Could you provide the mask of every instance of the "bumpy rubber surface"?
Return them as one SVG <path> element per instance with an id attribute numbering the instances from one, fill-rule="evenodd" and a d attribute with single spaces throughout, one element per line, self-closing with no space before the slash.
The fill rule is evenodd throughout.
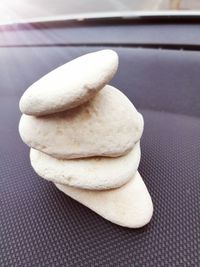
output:
<path id="1" fill-rule="evenodd" d="M 107 221 L 57 190 L 53 184 L 42 179 L 36 175 L 30 165 L 29 158 L 29 149 L 21 142 L 17 129 L 20 116 L 18 105 L 19 98 L 26 87 L 51 69 L 79 55 L 95 49 L 77 48 L 48 48 L 0 48 L 1 67 L 0 76 L 0 215 L 0 266 L 135 266 L 157 266 L 199 266 L 200 258 L 200 116 L 199 101 L 200 97 L 199 80 L 200 52 L 180 52 L 160 50 L 124 49 L 116 49 L 120 56 L 120 64 L 119 71 L 112 84 L 121 89 L 129 97 L 144 116 L 145 125 L 143 138 L 141 142 L 142 158 L 139 169 L 152 197 L 154 204 L 154 214 L 150 224 L 139 230 L 122 228 Z"/>

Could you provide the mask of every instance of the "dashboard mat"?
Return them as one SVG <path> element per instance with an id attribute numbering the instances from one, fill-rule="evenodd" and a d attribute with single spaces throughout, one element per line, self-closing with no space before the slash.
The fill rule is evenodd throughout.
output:
<path id="1" fill-rule="evenodd" d="M 29 158 L 29 149 L 20 139 L 18 132 L 18 124 L 20 117 L 18 102 L 23 91 L 33 82 L 52 69 L 82 54 L 103 48 L 71 47 L 42 47 L 30 48 L 0 48 L 0 173 L 0 266 L 125 266 L 146 267 L 169 266 L 199 266 L 200 260 L 200 128 L 200 114 L 199 103 L 200 95 L 199 84 L 200 52 L 194 52 L 174 51 L 147 49 L 115 48 L 120 57 L 119 70 L 112 83 L 126 94 L 143 115 L 145 123 L 144 133 L 141 141 L 142 157 L 139 170 L 152 197 L 154 205 L 154 214 L 151 223 L 140 229 L 128 229 L 112 224 L 56 189 L 53 184 L 42 179 L 31 168 Z"/>

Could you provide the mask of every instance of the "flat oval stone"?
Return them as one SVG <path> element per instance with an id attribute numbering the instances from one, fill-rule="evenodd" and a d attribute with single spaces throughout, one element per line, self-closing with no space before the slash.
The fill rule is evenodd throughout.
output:
<path id="1" fill-rule="evenodd" d="M 27 89 L 22 96 L 20 102 L 20 109 L 22 113 L 29 115 L 40 116 L 71 109 L 87 101 L 91 98 L 112 79 L 118 68 L 118 54 L 112 50 L 102 50 L 97 52 L 87 54 L 73 60 L 57 68 L 41 78 Z"/>
<path id="2" fill-rule="evenodd" d="M 66 160 L 58 159 L 52 157 L 46 154 L 36 150 L 31 149 L 30 154 L 31 165 L 37 174 L 42 177 L 53 182 L 72 186 L 80 188 L 95 190 L 100 190 L 114 188 L 119 187 L 126 183 L 133 177 L 137 170 L 139 165 L 141 153 L 140 152 L 140 146 L 139 141 L 132 150 L 127 154 L 123 156 L 115 158 L 101 157 L 87 158 Z"/>
<path id="3" fill-rule="evenodd" d="M 67 195 L 89 208 L 107 220 L 112 222 L 121 226 L 132 228 L 138 228 L 143 226 L 147 224 L 150 220 L 152 216 L 153 212 L 153 206 L 151 198 L 149 193 L 138 171 L 133 178 L 127 183 L 121 187 L 113 189 L 100 191 L 80 189 L 69 186 L 56 183 L 56 187 Z"/>
<path id="4" fill-rule="evenodd" d="M 124 94 L 117 89 L 111 86 L 105 86 L 96 96 L 86 103 L 82 105 L 67 111 L 40 117 L 22 115 L 19 126 L 19 130 L 22 140 L 31 147 L 57 158 L 66 159 L 99 156 L 117 157 L 128 153 L 140 139 L 143 131 L 143 119 L 141 114 L 139 114 L 133 105 Z"/>

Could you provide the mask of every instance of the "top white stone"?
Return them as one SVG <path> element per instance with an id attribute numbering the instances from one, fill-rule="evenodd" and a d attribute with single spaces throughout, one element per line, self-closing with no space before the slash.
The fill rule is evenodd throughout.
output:
<path id="1" fill-rule="evenodd" d="M 78 106 L 91 98 L 112 79 L 116 72 L 118 67 L 118 54 L 112 50 L 102 50 L 100 51 L 87 54 L 75 59 L 59 67 L 49 73 L 30 86 L 23 94 L 20 101 L 20 109 L 22 113 L 29 115 L 39 116 L 67 110 Z"/>

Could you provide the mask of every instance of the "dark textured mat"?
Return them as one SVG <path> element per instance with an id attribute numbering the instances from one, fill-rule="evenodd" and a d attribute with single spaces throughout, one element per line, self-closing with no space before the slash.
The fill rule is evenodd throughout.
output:
<path id="1" fill-rule="evenodd" d="M 10 67 L 10 79 L 4 70 L 0 75 L 1 80 L 0 91 L 0 222 L 0 266 L 144 266 L 151 267 L 160 266 L 199 266 L 200 262 L 200 138 L 200 121 L 198 117 L 199 111 L 191 104 L 191 111 L 196 117 L 184 115 L 188 113 L 189 105 L 187 97 L 188 92 L 182 86 L 186 78 L 189 82 L 188 71 L 182 79 L 178 74 L 182 71 L 164 73 L 164 68 L 157 79 L 152 69 L 151 74 L 154 78 L 147 85 L 153 94 L 149 96 L 146 91 L 147 103 L 153 96 L 155 100 L 161 98 L 163 102 L 163 108 L 159 110 L 160 103 L 153 103 L 158 111 L 149 110 L 148 102 L 145 107 L 145 95 L 141 96 L 136 89 L 123 90 L 132 100 L 136 96 L 136 106 L 140 106 L 145 120 L 145 128 L 142 140 L 142 158 L 140 166 L 140 171 L 151 194 L 155 208 L 154 215 L 150 224 L 141 229 L 136 230 L 123 228 L 110 223 L 57 190 L 52 183 L 45 181 L 37 176 L 30 166 L 28 155 L 29 150 L 21 141 L 18 135 L 17 128 L 20 115 L 18 108 L 18 101 L 21 93 L 29 83 L 33 81 L 35 76 L 43 74 L 57 56 L 57 63 L 62 53 L 67 52 L 76 54 L 75 50 L 60 50 L 58 55 L 54 54 L 50 58 L 51 47 L 47 51 L 43 48 L 45 52 L 41 61 L 46 65 L 39 64 L 35 65 L 35 55 L 32 50 L 26 50 L 23 60 L 27 60 L 34 71 L 38 68 L 38 74 L 34 72 L 32 77 L 26 68 L 18 68 L 11 60 L 7 62 Z M 164 105 L 164 97 L 157 86 L 164 75 L 176 77 L 176 90 L 168 89 L 169 96 Z M 156 55 L 158 60 L 151 66 L 156 70 L 159 66 L 160 52 L 146 51 L 146 62 L 143 54 L 143 60 L 134 62 L 129 59 L 133 67 L 144 68 L 150 64 L 150 60 Z M 139 59 L 139 50 L 121 50 L 122 64 L 126 62 L 129 51 Z M 187 68 L 191 68 L 194 55 L 189 53 L 179 60 L 187 59 L 191 62 Z M 191 92 L 197 92 L 197 76 L 191 82 Z M 168 59 L 174 59 L 171 65 L 176 64 L 176 53 L 167 51 Z M 121 68 L 119 72 L 121 77 L 133 77 L 127 75 L 125 69 Z M 115 79 L 115 84 L 127 84 L 131 82 Z M 167 89 L 166 83 L 174 83 L 163 78 L 163 88 Z M 143 82 L 142 71 L 137 76 L 138 82 Z M 193 66 L 200 64 L 198 52 Z M 173 98 L 181 101 L 170 102 L 170 96 L 173 90 Z M 192 96 L 195 104 L 199 97 L 200 93 Z M 5 61 L 6 55 L 7 51 L 3 57 Z M 182 64 L 185 68 L 188 64 Z M 176 70 L 175 66 L 172 70 Z"/>

